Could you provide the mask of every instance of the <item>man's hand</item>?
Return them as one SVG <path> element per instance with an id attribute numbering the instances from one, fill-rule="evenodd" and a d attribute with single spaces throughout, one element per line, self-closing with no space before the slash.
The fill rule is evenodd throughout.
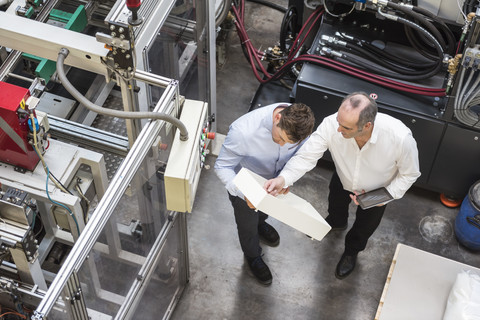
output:
<path id="1" fill-rule="evenodd" d="M 287 194 L 289 192 L 290 188 L 291 187 L 285 187 L 287 188 L 282 188 L 279 192 L 279 194 Z"/>
<path id="2" fill-rule="evenodd" d="M 350 194 L 350 197 L 358 207 L 359 204 L 357 198 L 357 196 L 360 194 L 356 191 L 354 191 L 354 195 Z M 365 193 L 365 190 L 362 190 L 361 194 L 362 192 L 362 194 Z"/>
<path id="3" fill-rule="evenodd" d="M 269 180 L 265 182 L 264 187 L 264 188 L 267 192 L 268 193 L 274 196 L 276 196 L 279 194 L 283 194 L 288 193 L 289 189 L 289 188 L 284 189 L 285 181 L 285 180 L 282 176 L 278 176 L 278 177 Z"/>

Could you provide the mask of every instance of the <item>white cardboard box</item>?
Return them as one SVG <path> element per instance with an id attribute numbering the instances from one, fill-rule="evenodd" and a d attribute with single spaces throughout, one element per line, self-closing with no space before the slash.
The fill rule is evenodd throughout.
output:
<path id="1" fill-rule="evenodd" d="M 275 197 L 269 194 L 264 190 L 263 186 L 266 180 L 262 177 L 243 167 L 234 179 L 234 184 L 257 209 L 309 236 L 320 241 L 330 231 L 331 227 L 315 209 L 310 203 L 290 192 L 286 194 Z"/>

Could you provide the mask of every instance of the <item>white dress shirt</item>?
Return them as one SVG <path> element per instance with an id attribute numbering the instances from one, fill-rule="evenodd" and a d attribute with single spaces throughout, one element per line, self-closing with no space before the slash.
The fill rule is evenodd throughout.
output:
<path id="1" fill-rule="evenodd" d="M 364 146 L 360 149 L 354 138 L 346 139 L 338 130 L 337 113 L 326 117 L 313 134 L 288 162 L 280 174 L 285 178 L 285 185 L 290 186 L 308 171 L 312 169 L 327 149 L 330 151 L 339 177 L 345 190 L 352 192 L 356 191 L 360 193 L 364 190 L 367 192 L 384 186 L 395 199 L 400 199 L 416 180 L 420 176 L 417 146 L 410 129 L 397 119 L 382 113 L 377 113 L 371 137 Z"/>

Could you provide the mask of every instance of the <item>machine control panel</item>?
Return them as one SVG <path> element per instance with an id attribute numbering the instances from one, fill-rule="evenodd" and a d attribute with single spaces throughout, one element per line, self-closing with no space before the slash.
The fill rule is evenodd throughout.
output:
<path id="1" fill-rule="evenodd" d="M 185 141 L 180 140 L 180 133 L 177 129 L 174 139 L 168 163 L 165 172 L 165 188 L 167 209 L 179 212 L 191 212 L 193 205 L 201 170 L 204 166 L 205 159 L 208 152 L 207 146 L 209 140 L 214 138 L 214 133 L 210 131 L 212 119 L 207 116 L 208 105 L 201 101 L 187 100 L 184 103 L 180 119 L 185 125 L 189 134 L 189 139 Z"/>

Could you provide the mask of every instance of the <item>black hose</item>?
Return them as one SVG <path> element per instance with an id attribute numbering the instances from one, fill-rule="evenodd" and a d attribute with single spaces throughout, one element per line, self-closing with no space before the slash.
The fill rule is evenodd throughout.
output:
<path id="1" fill-rule="evenodd" d="M 280 48 L 282 52 L 286 52 L 287 48 L 286 49 L 287 44 L 286 43 L 288 35 L 289 29 L 293 36 L 294 35 L 298 32 L 295 29 L 297 22 L 298 15 L 297 10 L 295 6 L 290 6 L 287 10 L 283 18 L 281 26 L 280 35 Z"/>
<path id="2" fill-rule="evenodd" d="M 284 7 L 268 1 L 262 0 L 247 0 L 247 1 L 263 5 L 274 9 L 280 11 L 284 13 L 287 12 L 287 8 Z"/>
<path id="3" fill-rule="evenodd" d="M 424 16 L 404 6 L 388 1 L 387 6 L 391 8 L 399 11 L 409 16 L 418 21 L 421 21 L 422 23 L 425 27 L 437 40 L 440 44 L 442 49 L 442 51 L 446 49 L 446 45 L 444 40 L 437 28 Z"/>
<path id="4" fill-rule="evenodd" d="M 424 74 L 430 70 L 418 70 L 406 69 L 399 65 L 394 65 L 387 61 L 383 60 L 377 56 L 362 48 L 355 44 L 347 43 L 347 48 L 348 48 L 356 52 L 375 63 L 400 74 L 407 75 L 420 75 Z"/>
<path id="5" fill-rule="evenodd" d="M 368 50 L 386 59 L 392 60 L 393 61 L 399 64 L 407 67 L 416 68 L 422 68 L 426 69 L 427 68 L 432 67 L 437 64 L 436 62 L 428 61 L 417 63 L 413 61 L 405 59 L 404 59 L 393 54 L 387 52 L 383 50 L 368 42 L 362 41 L 362 46 L 366 48 Z"/>
<path id="6" fill-rule="evenodd" d="M 406 75 L 395 74 L 391 72 L 386 71 L 367 64 L 355 58 L 345 55 L 341 57 L 348 61 L 356 64 L 365 68 L 373 71 L 378 74 L 385 76 L 402 80 L 412 81 L 417 80 L 421 80 L 426 79 L 431 77 L 439 72 L 442 66 L 442 58 L 438 58 L 437 65 L 433 69 L 428 72 L 421 75 L 412 76 Z M 443 53 L 442 48 L 439 42 L 426 30 L 422 27 L 409 20 L 397 16 L 397 21 L 410 27 L 418 31 L 428 37 L 432 42 L 435 46 L 439 57 L 443 57 Z"/>
<path id="7" fill-rule="evenodd" d="M 466 0 L 463 5 L 463 11 L 465 15 L 467 15 L 471 12 L 475 12 L 478 5 L 478 4 L 477 0 Z"/>
<path id="8" fill-rule="evenodd" d="M 431 48 L 426 48 L 423 43 L 420 42 L 417 37 L 414 33 L 412 29 L 407 26 L 404 26 L 405 34 L 411 45 L 414 49 L 426 58 L 430 60 L 435 60 L 439 57 L 437 57 L 430 51 L 428 50 Z"/>
<path id="9" fill-rule="evenodd" d="M 437 18 L 434 14 L 429 11 L 425 9 L 420 7 L 414 6 L 413 9 L 414 11 L 424 15 L 431 19 L 436 23 L 438 23 L 441 29 L 445 34 L 446 37 L 448 50 L 447 51 L 448 54 L 452 55 L 455 53 L 456 45 L 456 40 L 454 35 L 451 29 L 444 22 Z"/>

